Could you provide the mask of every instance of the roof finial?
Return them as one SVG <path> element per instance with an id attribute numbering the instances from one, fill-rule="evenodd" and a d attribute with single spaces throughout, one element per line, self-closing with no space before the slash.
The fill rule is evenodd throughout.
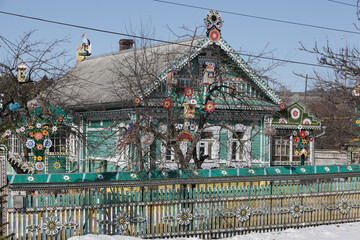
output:
<path id="1" fill-rule="evenodd" d="M 210 10 L 207 15 L 204 21 L 207 26 L 207 35 L 210 39 L 212 42 L 216 42 L 220 39 L 221 33 L 220 35 L 221 28 L 223 24 L 223 20 L 222 20 L 221 16 L 217 10 Z"/>

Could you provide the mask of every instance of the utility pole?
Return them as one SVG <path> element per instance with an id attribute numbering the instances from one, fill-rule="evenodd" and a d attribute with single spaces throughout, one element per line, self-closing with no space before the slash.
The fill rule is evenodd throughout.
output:
<path id="1" fill-rule="evenodd" d="M 307 91 L 307 86 L 308 78 L 308 74 L 306 74 L 305 85 L 305 90 L 304 103 L 306 107 L 306 103 Z"/>

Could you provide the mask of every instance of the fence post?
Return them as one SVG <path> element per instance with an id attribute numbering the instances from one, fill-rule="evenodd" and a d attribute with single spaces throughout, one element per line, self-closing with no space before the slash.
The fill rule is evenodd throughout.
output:
<path id="1" fill-rule="evenodd" d="M 0 215 L 1 213 L 0 220 L 0 225 L 2 228 L 2 232 L 1 236 L 6 236 L 7 234 L 7 227 L 5 227 L 7 215 L 7 203 L 6 205 L 7 197 L 7 169 L 7 149 L 5 145 L 0 145 L 0 197 L 1 201 L 0 202 L 1 210 Z"/>

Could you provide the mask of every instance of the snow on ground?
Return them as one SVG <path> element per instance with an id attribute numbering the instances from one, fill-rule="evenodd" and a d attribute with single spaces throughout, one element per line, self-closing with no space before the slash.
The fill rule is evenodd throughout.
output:
<path id="1" fill-rule="evenodd" d="M 336 240 L 340 239 L 349 240 L 360 240 L 360 221 L 355 223 L 338 224 L 330 225 L 326 225 L 315 227 L 311 227 L 299 229 L 288 229 L 284 231 L 264 233 L 252 233 L 245 235 L 241 235 L 229 238 L 223 239 L 224 240 L 332 240 L 332 239 Z M 68 240 L 140 240 L 140 238 L 131 237 L 127 236 L 117 236 L 95 235 L 88 235 L 84 236 L 80 236 L 72 237 Z M 178 238 L 178 240 L 196 240 L 199 238 Z"/>

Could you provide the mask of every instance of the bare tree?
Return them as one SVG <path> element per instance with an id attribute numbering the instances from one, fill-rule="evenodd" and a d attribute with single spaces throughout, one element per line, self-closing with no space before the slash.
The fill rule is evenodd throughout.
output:
<path id="1" fill-rule="evenodd" d="M 49 88 L 59 76 L 69 69 L 66 58 L 66 52 L 62 50 L 58 51 L 57 47 L 61 44 L 67 41 L 66 38 L 58 40 L 47 41 L 49 42 L 33 40 L 34 31 L 30 31 L 22 35 L 15 44 L 1 35 L 0 38 L 3 43 L 3 49 L 6 53 L 0 63 L 0 84 L 2 103 L 2 107 L 0 111 L 0 132 L 4 133 L 0 141 L 5 143 L 11 132 L 21 143 L 23 147 L 25 161 L 29 161 L 29 152 L 25 145 L 28 139 L 17 130 L 21 124 L 32 123 L 35 116 L 46 116 L 52 113 L 48 111 L 47 95 L 41 94 L 43 90 Z M 15 164 L 12 164 L 17 173 L 24 173 L 24 169 Z M 42 106 L 41 112 L 33 115 L 34 109 Z"/>

